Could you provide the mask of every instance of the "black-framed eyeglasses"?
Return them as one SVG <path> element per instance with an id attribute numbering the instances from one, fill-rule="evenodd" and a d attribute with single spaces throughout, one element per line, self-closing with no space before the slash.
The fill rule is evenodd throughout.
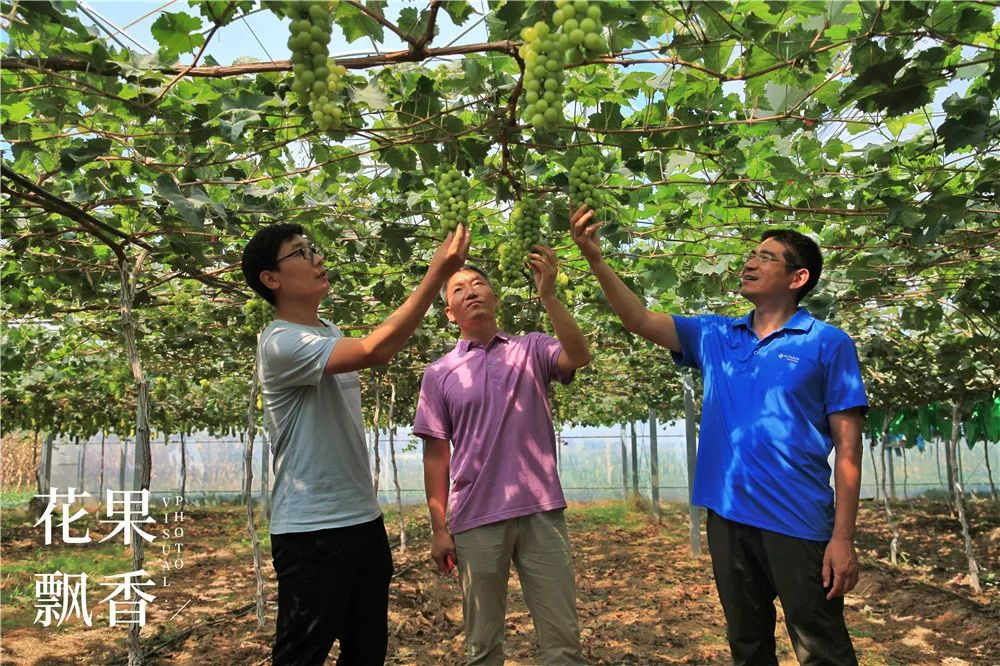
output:
<path id="1" fill-rule="evenodd" d="M 745 262 L 748 262 L 755 259 L 759 264 L 764 264 L 770 262 L 784 264 L 794 269 L 805 268 L 802 265 L 789 263 L 784 261 L 769 253 L 759 253 L 753 250 L 748 253 Z"/>
<path id="2" fill-rule="evenodd" d="M 314 245 L 310 245 L 301 247 L 286 255 L 277 259 L 275 263 L 279 263 L 284 260 L 299 254 L 308 262 L 312 263 L 317 255 L 322 255 L 322 251 Z"/>

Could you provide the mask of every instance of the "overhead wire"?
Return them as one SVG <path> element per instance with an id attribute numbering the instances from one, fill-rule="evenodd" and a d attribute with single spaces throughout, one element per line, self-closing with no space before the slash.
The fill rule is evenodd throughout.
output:
<path id="1" fill-rule="evenodd" d="M 81 11 L 85 13 L 99 28 L 109 35 L 109 37 L 125 49 L 129 50 L 122 42 L 117 39 L 117 35 L 121 35 L 136 45 L 148 54 L 153 53 L 150 49 L 126 32 L 127 28 L 120 28 L 91 6 L 81 0 L 79 0 L 77 4 Z M 104 24 L 114 28 L 114 32 L 110 31 Z M 139 21 L 135 21 L 127 27 L 130 27 Z"/>

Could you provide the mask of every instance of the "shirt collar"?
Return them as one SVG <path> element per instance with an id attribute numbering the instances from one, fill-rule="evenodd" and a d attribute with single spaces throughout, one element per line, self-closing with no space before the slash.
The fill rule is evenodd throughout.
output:
<path id="1" fill-rule="evenodd" d="M 799 307 L 793 315 L 780 330 L 785 330 L 808 331 L 812 326 L 815 319 L 808 311 L 805 307 Z M 742 327 L 748 330 L 752 329 L 752 318 L 754 311 L 752 310 L 742 317 L 732 321 L 731 326 L 733 328 Z"/>
<path id="2" fill-rule="evenodd" d="M 785 329 L 795 330 L 804 332 L 810 330 L 816 319 L 804 307 L 800 307 L 792 317 L 783 327 Z"/>
<path id="3" fill-rule="evenodd" d="M 752 316 L 754 311 L 752 310 L 740 318 L 732 320 L 731 324 L 731 328 L 743 327 L 749 330 L 752 324 Z"/>
<path id="4" fill-rule="evenodd" d="M 478 341 L 470 339 L 463 339 L 458 340 L 456 347 L 461 354 L 463 354 L 469 350 L 473 345 L 480 346 Z M 488 348 L 493 344 L 496 339 L 504 342 L 508 342 L 511 336 L 506 331 L 499 330 L 486 346 Z"/>

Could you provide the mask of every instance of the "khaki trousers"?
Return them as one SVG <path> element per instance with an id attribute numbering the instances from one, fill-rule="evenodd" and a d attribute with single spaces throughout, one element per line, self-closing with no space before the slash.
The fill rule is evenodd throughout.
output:
<path id="1" fill-rule="evenodd" d="M 504 664 L 503 649 L 507 592 L 511 561 L 516 567 L 526 603 L 531 614 L 541 647 L 545 664 L 553 666 L 586 664 L 581 651 L 576 614 L 576 592 L 568 534 L 562 509 L 496 522 L 453 535 L 462 587 L 468 665 Z"/>

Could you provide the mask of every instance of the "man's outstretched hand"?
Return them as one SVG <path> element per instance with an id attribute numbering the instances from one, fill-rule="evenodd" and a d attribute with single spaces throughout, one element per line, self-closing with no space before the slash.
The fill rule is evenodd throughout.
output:
<path id="1" fill-rule="evenodd" d="M 464 265 L 467 259 L 472 236 L 465 224 L 459 224 L 454 231 L 450 232 L 436 251 L 431 260 L 428 272 L 442 280 L 446 280 Z"/>
<path id="2" fill-rule="evenodd" d="M 554 251 L 547 246 L 535 245 L 532 252 L 528 256 L 528 262 L 532 271 L 537 291 L 542 298 L 555 295 L 555 283 L 558 270 L 558 262 Z"/>
<path id="3" fill-rule="evenodd" d="M 571 236 L 586 260 L 592 263 L 601 260 L 602 256 L 600 247 L 598 231 L 603 223 L 594 221 L 594 211 L 584 204 L 570 214 L 570 222 Z"/>

